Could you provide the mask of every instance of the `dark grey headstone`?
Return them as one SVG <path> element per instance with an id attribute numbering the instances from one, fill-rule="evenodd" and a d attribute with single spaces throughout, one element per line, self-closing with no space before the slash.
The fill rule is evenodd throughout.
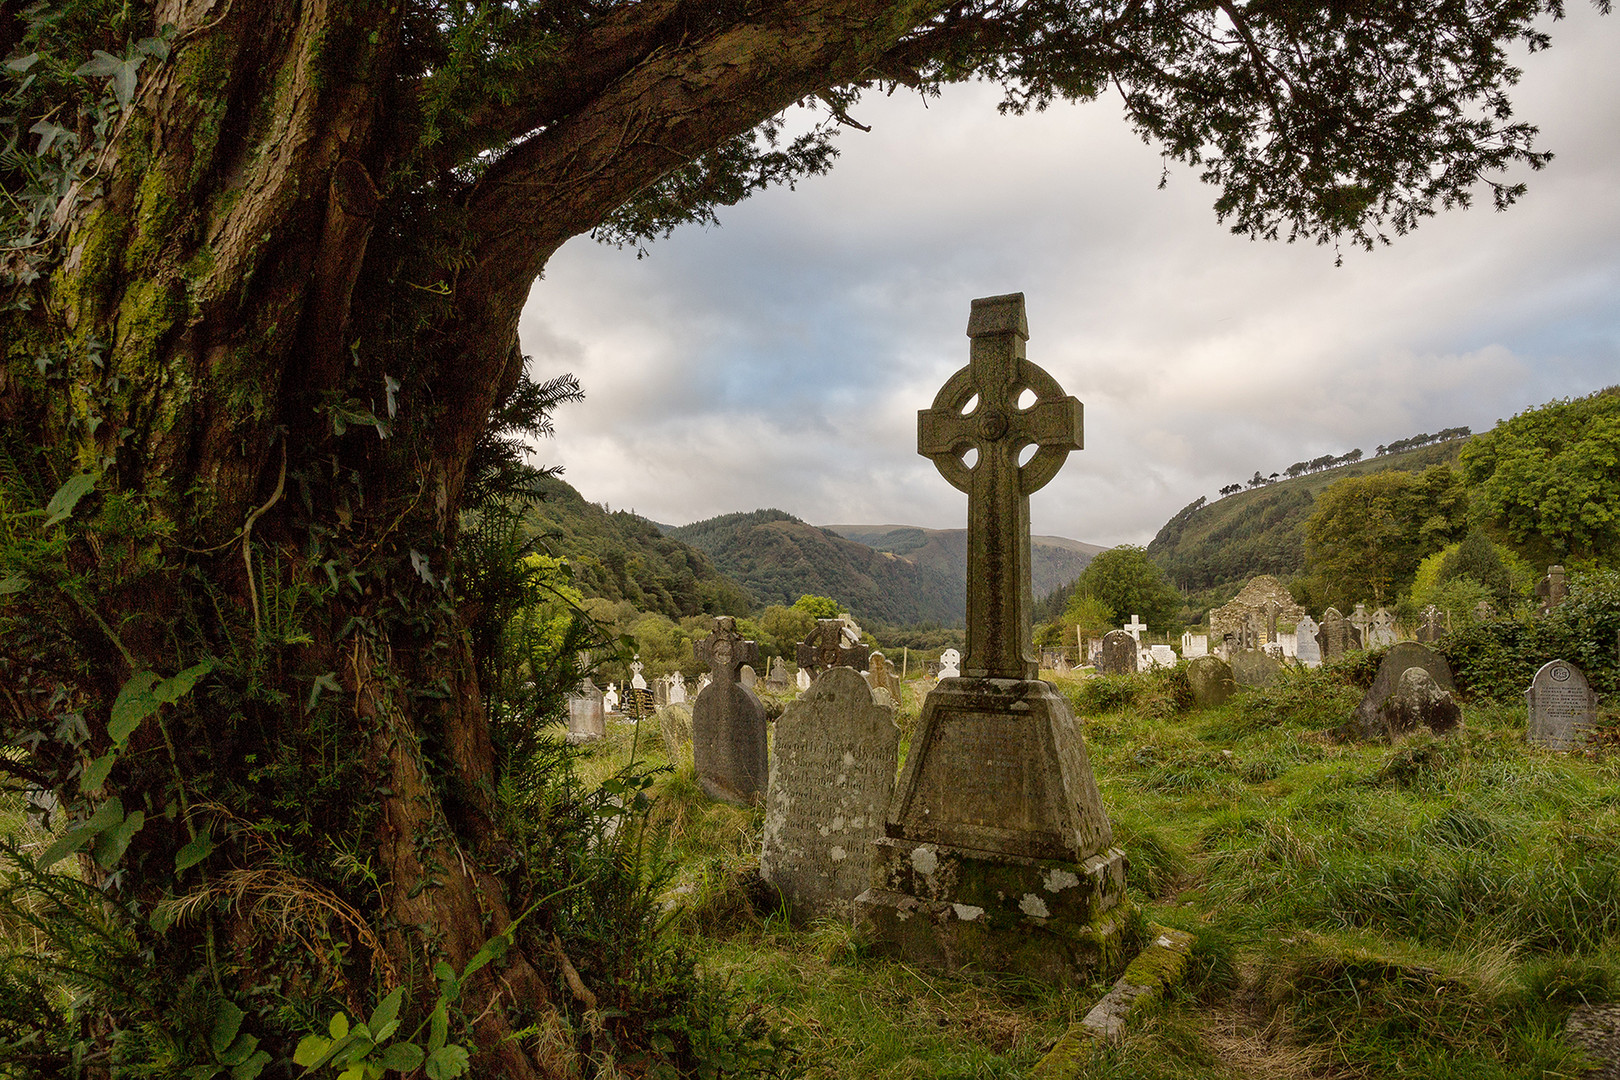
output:
<path id="1" fill-rule="evenodd" d="M 1137 668 L 1137 641 L 1122 629 L 1109 632 L 1103 637 L 1101 650 L 1096 659 L 1095 665 L 1097 674 L 1119 675 L 1135 672 Z"/>
<path id="2" fill-rule="evenodd" d="M 1187 665 L 1187 675 L 1195 707 L 1213 707 L 1226 703 L 1236 691 L 1236 685 L 1231 665 L 1212 654 L 1194 658 Z"/>
<path id="3" fill-rule="evenodd" d="M 1350 651 L 1362 648 L 1362 640 L 1359 632 L 1354 625 L 1335 608 L 1329 608 L 1325 613 L 1317 636 L 1322 660 L 1327 661 L 1337 660 Z"/>
<path id="4" fill-rule="evenodd" d="M 1581 744 L 1596 718 L 1596 697 L 1580 668 L 1561 660 L 1553 660 L 1538 670 L 1526 695 L 1529 710 L 1528 737 L 1533 743 L 1553 749 L 1564 749 Z"/>
<path id="5" fill-rule="evenodd" d="M 755 694 L 738 683 L 716 681 L 707 686 L 697 697 L 692 710 L 694 765 L 701 786 L 711 798 L 739 805 L 752 805 L 762 799 L 768 782 L 767 733 L 765 709 Z"/>
<path id="6" fill-rule="evenodd" d="M 1383 734 L 1384 726 L 1378 713 L 1396 690 L 1404 673 L 1410 668 L 1420 668 L 1427 672 L 1437 686 L 1447 693 L 1455 695 L 1456 689 L 1450 668 L 1444 657 L 1423 645 L 1415 642 L 1402 642 L 1393 646 L 1385 653 L 1372 685 L 1357 708 L 1355 716 L 1355 728 L 1360 737 L 1373 738 Z"/>
<path id="7" fill-rule="evenodd" d="M 780 891 L 796 924 L 824 916 L 852 920 L 852 900 L 870 884 L 870 843 L 882 834 L 896 775 L 899 732 L 893 721 L 893 712 L 852 668 L 835 667 L 818 678 L 810 689 L 790 704 L 776 723 L 760 862 L 761 875 Z"/>
<path id="8" fill-rule="evenodd" d="M 1282 661 L 1264 652 L 1258 651 L 1240 651 L 1232 653 L 1230 659 L 1231 668 L 1236 685 L 1244 687 L 1268 687 L 1284 674 L 1285 666 Z"/>

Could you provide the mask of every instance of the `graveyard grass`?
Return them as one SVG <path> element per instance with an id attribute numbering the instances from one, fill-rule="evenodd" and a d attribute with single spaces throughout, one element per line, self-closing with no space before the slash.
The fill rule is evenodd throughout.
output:
<path id="1" fill-rule="evenodd" d="M 1611 705 L 1589 750 L 1563 755 L 1526 746 L 1522 705 L 1471 704 L 1460 735 L 1365 743 L 1339 741 L 1332 730 L 1349 720 L 1371 667 L 1358 663 L 1293 674 L 1265 691 L 1246 690 L 1220 708 L 1189 712 L 1185 678 L 1174 671 L 1056 683 L 1073 700 L 1119 844 L 1129 852 L 1131 893 L 1150 920 L 1197 935 L 1191 978 L 1137 1020 L 1122 1046 L 1090 1045 L 1076 1075 L 1087 1077 L 1578 1077 L 1582 1058 L 1559 1035 L 1572 1006 L 1620 997 L 1620 728 Z M 931 1080 L 1023 1077 L 1108 987 L 1106 978 L 1082 992 L 1060 992 L 988 975 L 949 979 L 865 954 L 849 928 L 828 922 L 792 930 L 756 877 L 762 813 L 707 801 L 685 762 L 668 763 L 653 723 L 619 728 L 580 759 L 581 783 L 607 779 L 631 759 L 662 766 L 649 826 L 665 836 L 673 873 L 665 896 L 673 929 L 705 970 L 724 979 L 791 1046 L 777 1058 L 778 1075 Z M 920 703 L 907 685 L 898 720 L 908 738 Z"/>

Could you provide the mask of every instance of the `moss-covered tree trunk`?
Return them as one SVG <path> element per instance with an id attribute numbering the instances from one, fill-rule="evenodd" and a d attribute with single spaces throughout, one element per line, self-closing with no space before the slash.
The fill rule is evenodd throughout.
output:
<path id="1" fill-rule="evenodd" d="M 201 948 L 224 979 L 248 988 L 283 961 L 288 932 L 251 903 L 272 881 L 349 906 L 330 932 L 355 952 L 315 968 L 358 1010 L 367 998 L 360 976 L 427 987 L 435 960 L 460 970 L 515 914 L 499 871 L 509 862 L 493 792 L 498 766 L 454 586 L 452 558 L 468 462 L 497 402 L 524 376 L 515 332 L 521 306 L 550 254 L 656 180 L 819 88 L 854 77 L 932 5 L 844 1 L 787 5 L 766 20 L 703 22 L 689 5 L 661 0 L 630 7 L 569 40 L 556 35 L 522 100 L 461 102 L 464 135 L 505 149 L 492 166 L 431 142 L 434 62 L 418 55 L 432 9 L 398 2 L 165 0 L 124 26 L 130 37 L 160 36 L 120 95 L 117 70 L 68 75 L 98 47 L 116 61 L 135 54 L 81 19 L 38 34 L 35 51 L 80 98 L 53 120 L 93 154 L 68 168 L 56 219 L 0 317 L 8 514 L 39 506 L 77 474 L 89 489 L 60 521 L 12 518 L 11 613 L 31 629 L 5 646 L 13 728 L 49 730 L 28 768 L 80 820 L 113 796 L 146 815 L 127 852 L 105 865 L 121 895 L 146 905 L 200 894 L 237 900 L 156 934 L 157 978 L 189 979 Z M 468 1006 L 487 1075 L 565 1076 L 569 1055 L 550 1039 L 553 960 L 516 954 L 481 972 Z M 201 662 L 214 665 L 189 696 L 146 715 L 123 748 L 107 730 L 120 691 L 141 671 L 165 678 Z M 212 854 L 177 873 L 174 859 L 202 831 L 215 839 Z M 82 713 L 88 738 L 55 737 L 65 707 Z M 370 868 L 352 889 L 328 871 L 335 858 Z M 82 784 L 83 772 L 111 749 L 117 759 L 100 785 Z M 8 1 L 0 22 L 15 41 L 24 19 Z M 542 1036 L 512 1040 L 525 1024 Z"/>

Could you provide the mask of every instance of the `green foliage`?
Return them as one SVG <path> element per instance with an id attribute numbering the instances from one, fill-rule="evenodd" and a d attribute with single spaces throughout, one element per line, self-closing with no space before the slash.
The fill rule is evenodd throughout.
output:
<path id="1" fill-rule="evenodd" d="M 1545 663 L 1561 658 L 1581 668 L 1600 695 L 1620 692 L 1620 660 L 1616 653 L 1616 642 L 1620 640 L 1620 571 L 1596 571 L 1569 575 L 1569 596 L 1545 618 L 1526 613 L 1514 618 L 1501 618 L 1455 629 L 1443 646 L 1463 690 L 1481 700 L 1520 701 L 1537 670 Z"/>
<path id="2" fill-rule="evenodd" d="M 818 617 L 835 617 L 838 613 L 834 603 L 834 614 L 830 616 L 818 616 L 815 612 L 802 609 L 797 602 L 791 608 L 780 605 L 769 605 L 757 620 L 761 635 L 760 648 L 776 655 L 791 658 L 796 657 L 796 645 L 805 639 L 813 628 Z"/>
<path id="3" fill-rule="evenodd" d="M 1583 559 L 1620 560 L 1620 483 L 1615 482 L 1620 465 L 1620 386 L 1580 398 L 1558 400 L 1519 414 L 1469 442 L 1460 461 L 1472 490 L 1480 519 L 1538 564 Z"/>
<path id="4" fill-rule="evenodd" d="M 1305 528 L 1307 568 L 1312 578 L 1314 600 L 1346 610 L 1358 601 L 1369 600 L 1378 605 L 1392 599 L 1409 586 L 1423 557 L 1461 534 L 1466 526 L 1467 496 L 1459 475 L 1447 466 L 1433 466 L 1420 473 L 1390 471 L 1339 480 L 1323 491 Z"/>
<path id="5" fill-rule="evenodd" d="M 805 613 L 816 619 L 827 618 L 836 618 L 843 610 L 839 602 L 830 597 L 805 594 L 793 602 L 793 610 Z"/>
<path id="6" fill-rule="evenodd" d="M 1146 624 L 1162 632 L 1169 631 L 1181 607 L 1181 596 L 1166 581 L 1158 568 L 1148 557 L 1144 549 L 1131 545 L 1123 545 L 1098 554 L 1075 582 L 1074 597 L 1081 601 L 1090 600 L 1101 606 L 1083 608 L 1071 599 L 1070 608 L 1077 623 L 1096 616 L 1105 608 L 1117 615 L 1122 613 L 1139 615 Z"/>

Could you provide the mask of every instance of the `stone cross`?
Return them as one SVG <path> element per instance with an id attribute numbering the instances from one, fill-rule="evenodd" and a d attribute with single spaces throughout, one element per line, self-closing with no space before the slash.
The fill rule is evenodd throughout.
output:
<path id="1" fill-rule="evenodd" d="M 739 678 L 740 669 L 743 665 L 759 662 L 757 642 L 743 638 L 736 630 L 734 617 L 728 616 L 716 616 L 714 630 L 710 636 L 695 644 L 694 653 L 708 668 L 713 681 L 722 684 L 736 682 Z M 631 666 L 639 668 L 639 663 Z"/>
<path id="2" fill-rule="evenodd" d="M 642 673 L 644 666 L 637 653 L 629 667 L 632 672 L 631 687 L 639 689 L 645 689 L 647 685 Z"/>
<path id="3" fill-rule="evenodd" d="M 1129 633 L 1134 641 L 1140 643 L 1140 636 L 1141 632 L 1147 629 L 1147 625 L 1140 621 L 1138 615 L 1133 614 L 1130 622 L 1122 627 L 1125 632 Z"/>
<path id="4" fill-rule="evenodd" d="M 972 341 L 969 364 L 952 375 L 938 393 L 930 409 L 918 412 L 918 453 L 931 458 L 949 483 L 968 494 L 967 651 L 965 676 L 1034 680 L 1039 666 L 1031 650 L 1032 573 L 1028 497 L 1055 477 L 1070 451 L 1083 448 L 1082 406 L 1047 373 L 1026 359 L 1027 324 L 1023 293 L 973 300 L 967 333 Z M 1038 448 L 1026 464 L 1019 465 L 1020 453 L 1030 444 Z M 1027 388 L 1036 396 L 1028 408 L 1020 408 L 1019 399 Z M 963 459 L 970 450 L 978 454 L 971 468 Z"/>
<path id="5" fill-rule="evenodd" d="M 1549 566 L 1547 575 L 1536 584 L 1535 595 L 1542 600 L 1538 613 L 1545 616 L 1568 596 L 1568 590 L 1564 568 L 1559 565 Z"/>
<path id="6" fill-rule="evenodd" d="M 838 666 L 847 666 L 860 670 L 867 666 L 870 651 L 843 619 L 818 619 L 816 625 L 798 646 L 796 659 L 799 667 L 819 672 Z"/>

